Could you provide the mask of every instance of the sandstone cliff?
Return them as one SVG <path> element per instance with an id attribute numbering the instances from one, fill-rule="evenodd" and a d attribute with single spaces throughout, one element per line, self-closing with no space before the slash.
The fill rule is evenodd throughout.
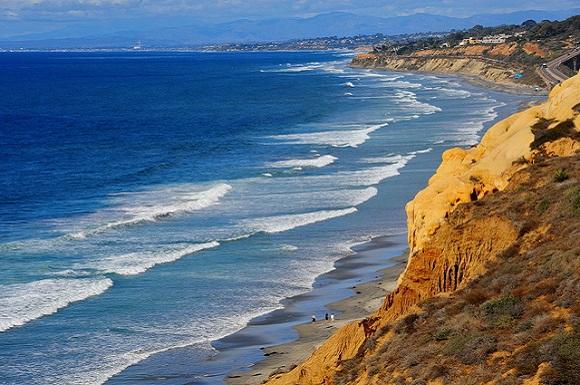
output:
<path id="1" fill-rule="evenodd" d="M 322 345 L 304 362 L 289 372 L 272 377 L 267 384 L 407 384 L 526 383 L 547 377 L 560 378 L 563 373 L 574 381 L 579 378 L 577 362 L 580 308 L 579 249 L 580 179 L 580 74 L 555 88 L 545 103 L 516 114 L 493 126 L 476 147 L 469 149 L 451 149 L 444 154 L 442 163 L 428 185 L 407 206 L 410 255 L 407 267 L 396 288 L 372 316 L 342 328 Z M 560 343 L 568 347 L 563 353 L 555 347 Z M 521 351 L 535 353 L 534 359 L 522 355 Z M 435 365 L 436 361 L 447 362 L 445 368 Z M 537 341 L 546 341 L 541 350 L 537 345 Z M 477 378 L 477 382 L 468 382 L 467 378 Z M 519 333 L 527 336 L 514 339 Z"/>
<path id="2" fill-rule="evenodd" d="M 427 56 L 425 52 L 421 51 L 411 56 L 404 56 L 400 57 L 377 54 L 360 54 L 353 59 L 351 65 L 355 67 L 382 69 L 386 69 L 394 71 L 416 71 L 449 74 L 459 74 L 476 77 L 486 81 L 511 87 L 515 86 L 529 88 L 529 86 L 538 86 L 543 87 L 543 82 L 533 71 L 529 71 L 509 65 L 499 60 L 487 59 L 470 56 L 447 55 Z M 519 72 L 526 72 L 525 77 L 519 80 L 514 80 L 514 75 Z"/>

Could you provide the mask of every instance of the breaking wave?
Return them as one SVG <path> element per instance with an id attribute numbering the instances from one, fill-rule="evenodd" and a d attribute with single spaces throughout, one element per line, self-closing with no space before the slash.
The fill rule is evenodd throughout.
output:
<path id="1" fill-rule="evenodd" d="M 221 244 L 216 241 L 206 243 L 190 245 L 172 248 L 164 250 L 148 252 L 140 252 L 130 253 L 103 258 L 76 265 L 76 268 L 97 270 L 101 273 L 113 273 L 121 275 L 135 275 L 140 274 L 157 265 L 173 262 L 185 256 L 204 250 L 217 247 Z"/>
<path id="2" fill-rule="evenodd" d="M 229 185 L 222 183 L 205 190 L 199 190 L 199 186 L 184 185 L 143 192 L 120 194 L 116 196 L 118 201 L 114 207 L 103 212 L 85 218 L 85 222 L 99 221 L 101 216 L 110 216 L 114 218 L 103 224 L 78 231 L 69 233 L 66 237 L 70 239 L 81 239 L 116 228 L 161 220 L 181 214 L 200 210 L 216 204 L 233 188 Z"/>
<path id="3" fill-rule="evenodd" d="M 21 326 L 35 319 L 52 314 L 74 302 L 77 302 L 104 292 L 113 285 L 112 279 L 102 277 L 98 278 L 76 279 L 46 279 L 22 284 L 0 285 L 0 333 L 16 326 Z"/>
<path id="4" fill-rule="evenodd" d="M 275 139 L 288 144 L 302 144 L 325 145 L 336 147 L 358 147 L 367 141 L 371 137 L 368 135 L 377 130 L 386 127 L 390 123 L 381 123 L 383 124 L 374 125 L 363 129 L 347 130 L 340 130 L 313 132 L 296 134 L 286 134 L 271 136 Z"/>
<path id="5" fill-rule="evenodd" d="M 335 162 L 337 159 L 336 157 L 329 155 L 325 155 L 312 159 L 297 159 L 282 161 L 272 162 L 267 164 L 267 167 L 278 168 L 312 167 L 319 168 L 327 166 Z"/>
<path id="6" fill-rule="evenodd" d="M 294 214 L 257 218 L 243 221 L 243 224 L 254 231 L 268 233 L 277 233 L 287 231 L 299 227 L 351 214 L 357 212 L 356 208 L 352 207 L 347 209 L 335 210 L 325 210 L 300 214 Z"/>

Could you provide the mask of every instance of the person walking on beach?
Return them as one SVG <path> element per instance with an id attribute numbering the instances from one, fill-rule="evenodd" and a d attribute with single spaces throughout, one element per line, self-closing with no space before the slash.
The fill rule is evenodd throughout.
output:
<path id="1" fill-rule="evenodd" d="M 316 321 L 316 316 L 314 315 L 312 315 L 312 322 L 315 323 Z"/>
<path id="2" fill-rule="evenodd" d="M 334 322 L 335 318 L 335 315 L 333 314 L 331 314 L 330 318 L 331 322 Z"/>
<path id="3" fill-rule="evenodd" d="M 325 315 L 325 320 L 328 321 L 329 319 L 329 315 L 327 312 Z"/>

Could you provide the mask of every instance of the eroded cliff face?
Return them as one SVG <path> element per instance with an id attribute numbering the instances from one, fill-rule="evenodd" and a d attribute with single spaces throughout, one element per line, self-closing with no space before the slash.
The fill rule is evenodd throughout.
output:
<path id="1" fill-rule="evenodd" d="M 486 60 L 470 57 L 426 57 L 426 52 L 420 51 L 416 55 L 403 57 L 390 56 L 374 54 L 360 54 L 355 57 L 351 64 L 354 67 L 358 67 L 380 69 L 386 69 L 396 71 L 415 71 L 430 72 L 450 74 L 460 74 L 477 77 L 487 81 L 508 86 L 523 86 L 536 85 L 543 86 L 540 80 L 532 72 L 525 77 L 527 78 L 518 81 L 514 81 L 514 76 L 518 70 L 498 61 Z"/>
<path id="2" fill-rule="evenodd" d="M 490 193 L 503 190 L 514 173 L 525 167 L 543 152 L 553 156 L 568 156 L 574 154 L 580 147 L 571 132 L 580 128 L 580 117 L 578 113 L 580 98 L 580 77 L 576 76 L 552 90 L 546 103 L 515 114 L 491 127 L 476 147 L 469 149 L 452 148 L 444 153 L 442 162 L 435 174 L 429 181 L 428 187 L 421 191 L 406 207 L 408 222 L 408 240 L 412 255 L 421 250 L 449 215 L 459 204 L 478 200 Z M 570 132 L 559 132 L 566 124 Z M 543 136 L 547 140 L 541 144 Z"/>
<path id="3" fill-rule="evenodd" d="M 350 384 L 375 384 L 379 378 L 368 370 L 369 365 L 350 371 L 348 367 L 376 356 L 377 344 L 388 346 L 395 333 L 388 331 L 394 321 L 417 310 L 425 300 L 444 296 L 464 288 L 485 274 L 490 264 L 498 263 L 498 257 L 517 246 L 521 252 L 530 252 L 544 237 L 558 238 L 550 231 L 563 224 L 557 223 L 542 223 L 541 217 L 531 222 L 517 211 L 524 208 L 524 203 L 510 200 L 503 190 L 529 188 L 540 189 L 550 185 L 552 172 L 531 186 L 524 187 L 532 177 L 525 172 L 538 163 L 544 163 L 551 159 L 574 159 L 572 179 L 577 184 L 578 162 L 580 119 L 580 74 L 555 88 L 545 103 L 516 114 L 493 126 L 486 134 L 479 145 L 470 149 L 451 149 L 444 154 L 441 165 L 426 187 L 407 206 L 410 255 L 406 271 L 400 276 L 397 288 L 386 298 L 383 305 L 371 316 L 361 321 L 352 323 L 339 330 L 312 354 L 306 361 L 287 373 L 274 376 L 267 383 L 272 385 L 317 384 L 335 384 L 338 372 Z M 567 235 L 571 239 L 578 235 L 578 227 L 573 227 Z M 485 203 L 495 198 L 499 204 L 484 209 Z M 396 368 L 387 373 L 394 378 L 398 376 Z M 408 340 L 410 346 L 418 341 Z M 541 199 L 539 191 L 535 199 Z"/>

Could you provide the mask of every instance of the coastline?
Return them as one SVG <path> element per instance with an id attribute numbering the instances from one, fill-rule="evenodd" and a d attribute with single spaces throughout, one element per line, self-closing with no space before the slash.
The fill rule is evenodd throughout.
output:
<path id="1" fill-rule="evenodd" d="M 522 85 L 514 83 L 510 84 L 502 82 L 498 82 L 476 75 L 471 75 L 458 72 L 454 73 L 439 71 L 430 71 L 410 70 L 394 69 L 386 67 L 382 67 L 359 65 L 350 63 L 349 66 L 356 69 L 367 69 L 380 71 L 397 72 L 415 74 L 429 74 L 439 76 L 447 76 L 459 78 L 473 85 L 490 89 L 496 91 L 514 94 L 534 96 L 544 96 L 548 95 L 548 90 L 541 87 L 539 91 L 535 91 L 534 87 L 527 85 Z"/>
<path id="2" fill-rule="evenodd" d="M 408 258 L 408 244 L 405 236 L 397 254 L 392 254 L 388 261 L 390 265 L 377 268 L 374 277 L 361 283 L 352 289 L 348 297 L 337 301 L 327 301 L 325 305 L 330 312 L 336 312 L 342 315 L 333 323 L 322 321 L 315 324 L 308 322 L 309 318 L 293 326 L 296 336 L 288 342 L 261 347 L 262 358 L 244 369 L 228 372 L 223 381 L 228 385 L 257 385 L 291 370 L 306 359 L 337 330 L 350 322 L 364 318 L 376 311 L 382 304 L 387 294 L 396 288 L 399 276 L 405 270 Z M 350 66 L 359 69 L 373 69 L 378 71 L 401 72 L 416 74 L 429 74 L 457 79 L 478 87 L 483 87 L 493 91 L 517 95 L 542 96 L 547 94 L 545 88 L 537 92 L 528 87 L 494 82 L 477 76 L 458 73 L 453 74 L 441 72 L 415 71 L 400 71 L 383 68 L 371 68 L 359 66 Z M 380 246 L 381 239 L 371 239 L 359 248 L 355 248 L 356 254 L 337 261 L 333 270 L 318 277 L 317 280 L 333 274 L 340 275 L 349 273 L 348 262 L 351 258 L 359 257 L 365 253 L 382 253 L 386 249 Z M 501 119 L 495 118 L 482 130 L 482 134 L 494 124 Z M 517 112 L 540 102 L 531 102 L 526 105 L 519 105 Z M 290 298 L 286 301 L 300 301 L 302 297 L 311 294 L 307 293 L 294 298 Z M 288 311 L 286 302 L 280 311 Z M 242 333 L 245 329 L 231 336 Z M 252 320 L 247 327 L 252 325 Z"/>
<path id="3" fill-rule="evenodd" d="M 194 379 L 194 384 L 213 385 L 226 383 L 235 385 L 261 383 L 273 372 L 283 373 L 304 360 L 335 331 L 350 321 L 363 318 L 374 312 L 383 301 L 388 290 L 395 287 L 399 274 L 405 267 L 406 258 L 402 253 L 407 247 L 406 234 L 400 233 L 400 241 L 392 243 L 390 237 L 376 238 L 354 248 L 355 254 L 346 256 L 336 261 L 332 270 L 317 277 L 312 289 L 301 295 L 284 299 L 280 304 L 282 308 L 259 316 L 251 320 L 239 331 L 211 343 L 216 353 L 195 368 L 195 373 L 177 374 L 173 371 L 159 375 L 140 375 L 138 366 L 127 372 L 129 378 L 142 381 L 163 379 L 168 383 L 180 384 L 179 380 L 171 381 L 172 377 Z M 195 354 L 195 346 L 182 348 L 177 348 L 167 353 L 148 359 L 145 364 L 159 368 L 186 366 L 188 357 Z M 312 314 L 316 311 L 318 319 L 324 318 L 325 309 L 338 315 L 334 324 L 318 322 L 313 326 L 309 321 Z M 497 121 L 497 116 L 494 120 L 487 122 L 483 132 Z M 463 80 L 462 76 L 445 75 L 451 78 Z M 389 270 L 395 267 L 392 263 L 399 264 L 399 270 Z M 367 306 L 360 305 L 367 302 Z"/>
<path id="4" fill-rule="evenodd" d="M 260 325 L 286 323 L 293 316 L 303 313 L 299 320 L 291 328 L 297 334 L 289 342 L 259 347 L 262 358 L 258 361 L 242 370 L 237 370 L 227 374 L 223 381 L 229 385 L 241 385 L 260 384 L 271 376 L 289 371 L 296 365 L 304 360 L 322 343 L 339 328 L 352 321 L 365 318 L 379 307 L 387 293 L 395 288 L 399 276 L 406 266 L 407 259 L 405 235 L 398 235 L 375 238 L 353 247 L 354 254 L 344 257 L 336 262 L 333 270 L 317 277 L 317 284 L 322 286 L 316 287 L 312 291 L 286 300 L 283 308 L 251 321 L 244 329 L 219 341 L 217 345 L 226 344 L 225 348 L 218 348 L 221 354 L 228 354 L 229 344 L 245 346 L 256 342 L 253 338 L 255 332 L 259 333 Z M 316 295 L 317 290 L 330 288 L 329 281 L 337 281 L 347 295 L 337 301 L 330 301 L 324 296 L 320 298 L 321 310 L 317 312 L 317 323 L 311 323 L 309 313 L 296 311 L 296 307 Z M 335 314 L 336 318 L 334 322 L 324 320 L 324 313 Z"/>

